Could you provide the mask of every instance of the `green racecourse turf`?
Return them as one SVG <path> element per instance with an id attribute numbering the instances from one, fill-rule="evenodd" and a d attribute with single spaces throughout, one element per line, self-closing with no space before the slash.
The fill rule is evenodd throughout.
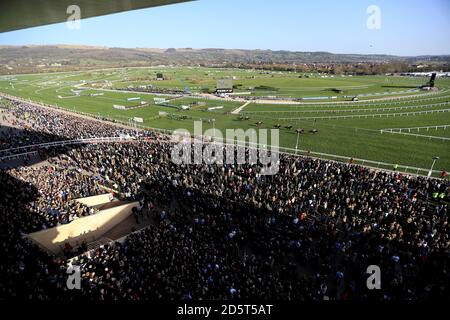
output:
<path id="1" fill-rule="evenodd" d="M 391 77 L 381 76 L 357 77 L 328 76 L 322 79 L 322 75 L 274 72 L 267 72 L 252 70 L 195 68 L 146 68 L 134 69 L 130 68 L 111 76 L 115 77 L 114 88 L 125 88 L 131 85 L 135 86 L 144 85 L 153 85 L 163 88 L 172 88 L 183 89 L 187 86 L 193 91 L 199 91 L 203 88 L 215 89 L 217 79 L 227 77 L 235 77 L 234 83 L 237 92 L 253 91 L 252 95 L 259 96 L 276 95 L 282 97 L 307 97 L 330 96 L 381 93 L 391 93 L 414 89 L 418 82 L 423 85 L 428 79 L 424 78 L 418 79 L 409 79 L 405 78 L 395 79 Z M 94 76 L 107 77 L 111 72 L 90 72 Z M 156 81 L 156 73 L 162 73 L 167 80 L 161 81 Z M 277 90 L 258 90 L 257 87 L 271 87 Z M 342 94 L 335 93 L 332 89 L 344 90 Z"/>
<path id="2" fill-rule="evenodd" d="M 305 132 L 300 138 L 300 149 L 423 168 L 429 168 L 432 156 L 440 156 L 436 169 L 450 170 L 450 141 L 434 139 L 429 137 L 450 137 L 450 128 L 414 131 L 410 132 L 428 137 L 419 137 L 387 133 L 381 133 L 380 129 L 408 128 L 446 125 L 450 124 L 450 112 L 427 114 L 412 114 L 412 112 L 434 111 L 450 109 L 450 105 L 432 105 L 450 101 L 450 80 L 438 78 L 437 82 L 440 92 L 431 95 L 421 92 L 409 93 L 405 91 L 427 82 L 428 78 L 387 77 L 383 76 L 345 77 L 323 78 L 319 75 L 312 75 L 308 78 L 299 78 L 299 73 L 267 73 L 243 70 L 198 68 L 168 68 L 134 68 L 65 73 L 27 75 L 0 77 L 0 92 L 80 112 L 104 116 L 126 122 L 133 117 L 142 117 L 147 127 L 173 130 L 183 128 L 193 132 L 193 122 L 203 120 L 203 130 L 213 128 L 211 119 L 215 119 L 215 127 L 225 133 L 225 129 L 258 129 L 255 122 L 262 121 L 260 128 L 272 128 L 277 124 L 283 125 L 280 134 L 281 147 L 295 148 L 297 137 L 295 128 L 304 128 Z M 191 105 L 191 110 L 181 111 L 174 107 L 154 105 L 154 96 L 149 94 L 109 91 L 104 89 L 124 88 L 131 84 L 137 86 L 151 84 L 160 88 L 183 89 L 187 86 L 194 92 L 201 92 L 205 87 L 213 91 L 217 78 L 235 76 L 234 85 L 240 85 L 236 91 L 246 91 L 250 87 L 266 86 L 277 88 L 275 92 L 254 91 L 253 95 L 275 95 L 279 97 L 295 97 L 339 96 L 338 100 L 343 100 L 345 95 L 371 94 L 363 99 L 370 101 L 334 103 L 329 100 L 293 105 L 271 105 L 249 104 L 242 112 L 251 120 L 240 120 L 238 115 L 228 113 L 240 106 L 241 102 L 194 99 L 186 97 L 169 101 L 171 106 Z M 113 109 L 113 104 L 124 105 L 137 105 L 126 100 L 133 97 L 140 97 L 151 104 L 147 107 L 125 111 Z M 384 114 L 382 118 L 363 118 L 318 120 L 298 118 L 333 116 L 375 115 Z M 79 96 L 71 97 L 76 86 L 90 88 Z M 157 72 L 162 72 L 167 80 L 155 81 Z M 160 110 L 169 113 L 171 117 L 158 117 Z M 221 110 L 206 111 L 209 107 L 223 106 Z M 344 90 L 342 94 L 333 93 L 332 88 Z M 186 116 L 186 120 L 178 120 L 173 117 Z M 308 133 L 312 129 L 318 129 L 318 134 Z M 285 129 L 286 125 L 293 125 L 293 130 Z M 103 92 L 103 96 L 88 96 Z M 390 93 L 376 97 L 375 93 Z M 401 99 L 392 99 L 399 96 L 406 97 Z M 371 101 L 377 98 L 388 99 Z M 59 95 L 66 98 L 60 100 Z"/>

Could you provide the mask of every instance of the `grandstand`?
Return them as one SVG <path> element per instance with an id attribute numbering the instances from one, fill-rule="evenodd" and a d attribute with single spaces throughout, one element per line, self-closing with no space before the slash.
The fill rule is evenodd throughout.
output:
<path id="1" fill-rule="evenodd" d="M 231 79 L 219 79 L 218 81 L 217 79 L 216 89 L 216 93 L 220 94 L 227 93 L 233 93 L 233 80 Z"/>
<path id="2" fill-rule="evenodd" d="M 124 14 L 101 41 L 126 43 L 114 36 L 123 30 L 130 49 L 65 45 L 43 46 L 0 46 L 0 296 L 0 300 L 156 302 L 156 311 L 182 319 L 229 317 L 280 319 L 300 318 L 306 311 L 302 302 L 312 302 L 313 315 L 342 301 L 368 302 L 437 301 L 450 298 L 450 114 L 450 56 L 401 56 L 229 49 L 152 49 L 141 47 L 151 41 L 173 41 L 177 31 L 185 44 L 195 38 L 192 45 L 212 41 L 220 43 L 243 37 L 238 43 L 291 46 L 296 33 L 278 26 L 313 25 L 321 9 L 305 11 L 306 21 L 296 19 L 299 7 L 292 1 L 289 14 L 278 12 L 279 3 L 261 5 L 235 2 L 233 6 L 176 0 L 144 0 L 100 2 L 83 0 L 74 5 L 62 0 L 43 17 L 42 6 L 55 1 L 45 0 L 26 6 L 19 0 L 1 6 L 0 31 L 65 21 L 65 14 L 80 5 L 83 18 L 138 8 L 183 2 L 186 10 L 164 19 L 141 19 L 142 25 L 134 31 Z M 385 34 L 374 20 L 367 23 L 375 48 L 376 31 L 387 35 L 385 46 L 395 40 L 396 25 L 415 27 L 397 18 Z M 335 18 L 353 16 L 352 6 L 334 6 Z M 231 28 L 218 22 L 227 11 L 234 14 Z M 241 16 L 249 23 L 251 11 L 255 26 L 243 28 L 236 19 Z M 339 39 L 341 26 L 321 34 Z M 368 35 L 352 43 L 363 52 Z M 28 22 L 22 11 L 36 8 L 35 17 Z M 288 317 L 269 312 L 294 307 Z M 319 39 L 316 25 L 304 40 Z M 199 28 L 205 21 L 215 21 L 216 27 Z M 427 46 L 443 34 L 434 30 Z M 364 24 L 357 13 L 354 28 Z M 163 31 L 168 22 L 173 33 Z M 367 307 L 378 312 L 378 303 Z M 206 8 L 199 17 L 194 10 Z M 149 20 L 159 27 L 148 27 Z M 44 42 L 53 37 L 45 33 Z M 17 9 L 17 19 L 10 13 Z M 422 30 L 430 31 L 428 22 Z"/>
<path id="3" fill-rule="evenodd" d="M 388 272 L 383 273 L 386 284 L 377 296 L 396 300 L 429 298 L 431 293 L 446 296 L 448 288 L 441 286 L 447 282 L 448 209 L 450 185 L 448 181 L 369 168 L 359 165 L 357 158 L 339 162 L 318 159 L 310 152 L 304 156 L 288 152 L 281 154 L 279 175 L 258 178 L 261 168 L 244 164 L 232 167 L 223 165 L 178 166 L 169 161 L 173 144 L 169 136 L 146 130 L 135 131 L 113 123 L 29 103 L 5 96 L 1 102 L 7 106 L 1 113 L 3 125 L 16 126 L 19 131 L 2 142 L 0 158 L 4 168 L 0 171 L 4 195 L 1 199 L 1 227 L 9 231 L 0 235 L 2 255 L 17 259 L 16 250 L 4 251 L 12 243 L 20 243 L 23 253 L 54 271 L 45 275 L 38 269 L 23 278 L 5 268 L 10 284 L 2 287 L 2 295 L 21 297 L 36 295 L 45 299 L 68 299 L 70 293 L 59 289 L 69 266 L 80 266 L 83 276 L 91 279 L 87 287 L 82 287 L 79 295 L 87 297 L 102 293 L 106 298 L 133 300 L 136 294 L 143 299 L 184 299 L 188 294 L 194 299 L 240 299 L 339 300 L 344 294 L 353 299 L 367 299 L 372 295 L 365 285 L 365 264 L 375 262 Z M 130 261 L 120 290 L 106 289 L 99 284 L 106 280 L 109 288 L 117 288 L 121 261 Z M 145 288 L 135 288 L 136 281 L 150 281 L 156 274 L 155 267 L 161 272 L 160 281 Z M 29 183 L 40 192 L 27 191 L 34 199 L 18 197 Z M 101 261 L 106 269 L 94 275 L 88 271 Z M 320 130 L 297 129 L 298 135 L 321 134 Z M 191 274 L 189 281 L 180 286 L 178 279 L 179 274 Z M 21 281 L 46 283 L 45 286 L 18 286 Z M 26 161 L 26 166 L 17 166 L 17 158 Z M 433 221 L 433 230 L 423 227 Z M 341 256 L 339 264 L 331 257 Z M 399 277 L 405 277 L 408 281 L 399 282 Z M 434 221 L 434 213 L 441 218 Z M 242 281 L 255 285 L 242 285 Z"/>

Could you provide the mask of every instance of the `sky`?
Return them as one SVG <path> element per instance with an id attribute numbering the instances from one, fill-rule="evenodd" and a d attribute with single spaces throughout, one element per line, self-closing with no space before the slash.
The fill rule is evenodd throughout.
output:
<path id="1" fill-rule="evenodd" d="M 136 48 L 196 48 L 263 49 L 299 51 L 324 51 L 336 53 L 389 54 L 404 56 L 450 54 L 450 0 L 444 0 L 312 0 L 198 0 L 198 1 L 133 11 L 82 20 L 79 29 L 74 30 L 67 27 L 67 23 L 62 23 L 10 32 L 0 33 L 0 45 L 57 44 L 97 45 L 111 47 Z M 379 19 L 374 21 L 373 11 L 367 12 L 370 5 L 376 5 L 380 11 Z M 368 28 L 368 19 L 375 27 L 380 20 L 379 28 Z"/>

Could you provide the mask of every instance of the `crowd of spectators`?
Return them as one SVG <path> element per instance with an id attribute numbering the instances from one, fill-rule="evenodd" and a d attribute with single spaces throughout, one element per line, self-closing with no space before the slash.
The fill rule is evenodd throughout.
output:
<path id="1" fill-rule="evenodd" d="M 328 298 L 362 297 L 366 288 L 365 271 L 369 265 L 379 265 L 383 271 L 385 299 L 425 297 L 447 293 L 449 245 L 448 204 L 444 199 L 433 201 L 432 193 L 448 194 L 449 184 L 443 181 L 373 170 L 359 166 L 308 158 L 282 157 L 280 163 L 280 174 L 273 176 L 260 175 L 258 167 L 245 165 L 235 166 L 177 165 L 167 160 L 167 145 L 159 144 L 156 158 L 149 150 L 157 146 L 146 143 L 137 143 L 130 145 L 108 145 L 70 152 L 69 156 L 81 167 L 97 168 L 99 174 L 104 174 L 108 167 L 107 178 L 124 187 L 120 190 L 141 198 L 155 198 L 168 203 L 174 195 L 182 204 L 181 223 L 167 219 L 162 227 L 176 229 L 176 236 L 183 232 L 182 239 L 188 239 L 193 236 L 185 229 L 200 224 L 204 229 L 192 231 L 196 238 L 203 234 L 197 245 L 205 241 L 210 248 L 223 252 L 215 256 L 227 257 L 226 250 L 236 251 L 231 238 L 243 239 L 238 249 L 250 249 L 262 265 L 270 264 L 274 271 L 294 266 L 314 271 L 321 280 L 311 282 Z M 295 268 L 288 277 L 287 289 L 277 282 L 278 290 L 271 288 L 269 292 L 278 292 L 281 297 L 292 297 L 302 291 L 293 285 L 301 277 Z M 196 294 L 196 298 L 219 298 L 222 296 L 205 296 Z M 324 288 L 334 288 L 332 294 Z M 280 280 L 281 274 L 277 273 L 275 279 Z M 190 265 L 180 264 L 188 270 Z M 245 265 L 245 260 L 235 260 Z M 314 291 L 310 297 L 318 297 Z M 242 279 L 231 282 L 243 283 Z M 271 276 L 269 271 L 263 278 Z M 146 189 L 152 192 L 142 194 Z"/>
<path id="2" fill-rule="evenodd" d="M 27 233 L 55 227 L 59 225 L 66 224 L 81 217 L 94 214 L 96 211 L 74 201 L 76 199 L 96 195 L 102 193 L 95 178 L 89 175 L 67 167 L 52 166 L 47 165 L 38 167 L 23 167 L 9 170 L 8 172 L 12 178 L 15 178 L 34 187 L 38 190 L 38 195 L 32 201 L 28 203 L 27 209 L 30 217 L 29 224 L 26 229 Z"/>
<path id="3" fill-rule="evenodd" d="M 10 125 L 0 130 L 0 150 L 50 142 L 57 141 L 103 137 L 119 137 L 134 134 L 133 130 L 120 127 L 116 125 L 104 122 L 91 120 L 61 111 L 57 111 L 18 101 L 2 99 L 4 104 L 8 101 L 7 108 L 2 109 L 2 122 Z"/>
<path id="4" fill-rule="evenodd" d="M 57 149 L 46 165 L 0 171 L 2 194 L 0 201 L 0 255 L 5 258 L 0 265 L 0 297 L 20 297 L 38 299 L 150 300 L 159 299 L 189 300 L 210 299 L 341 300 L 354 299 L 405 300 L 445 298 L 450 296 L 450 241 L 448 181 L 418 177 L 371 169 L 358 165 L 284 155 L 280 156 L 279 173 L 272 176 L 262 175 L 260 165 L 177 165 L 170 160 L 172 147 L 169 141 L 140 139 L 131 143 L 114 143 L 65 149 L 62 155 Z M 26 240 L 25 233 L 67 223 L 85 214 L 96 214 L 72 203 L 76 197 L 96 194 L 98 181 L 113 188 L 127 200 L 139 200 L 152 221 L 149 227 L 129 235 L 125 240 L 106 245 L 78 257 L 69 263 L 80 266 L 82 274 L 81 290 L 70 291 L 66 286 L 67 260 L 45 254 Z M 48 122 L 57 117 L 52 112 L 21 104 L 14 117 L 24 120 L 31 117 L 38 125 L 34 128 L 70 138 L 99 136 L 115 133 L 93 127 L 92 123 L 69 128 L 64 120 Z M 382 273 L 382 289 L 372 291 L 367 288 L 367 267 L 378 265 Z"/>

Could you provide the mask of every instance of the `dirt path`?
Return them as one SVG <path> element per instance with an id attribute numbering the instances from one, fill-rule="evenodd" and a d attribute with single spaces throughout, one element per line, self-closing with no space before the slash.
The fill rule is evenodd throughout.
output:
<path id="1" fill-rule="evenodd" d="M 241 106 L 231 112 L 231 114 L 236 115 L 237 115 L 246 107 L 252 102 L 250 101 L 247 102 Z"/>

